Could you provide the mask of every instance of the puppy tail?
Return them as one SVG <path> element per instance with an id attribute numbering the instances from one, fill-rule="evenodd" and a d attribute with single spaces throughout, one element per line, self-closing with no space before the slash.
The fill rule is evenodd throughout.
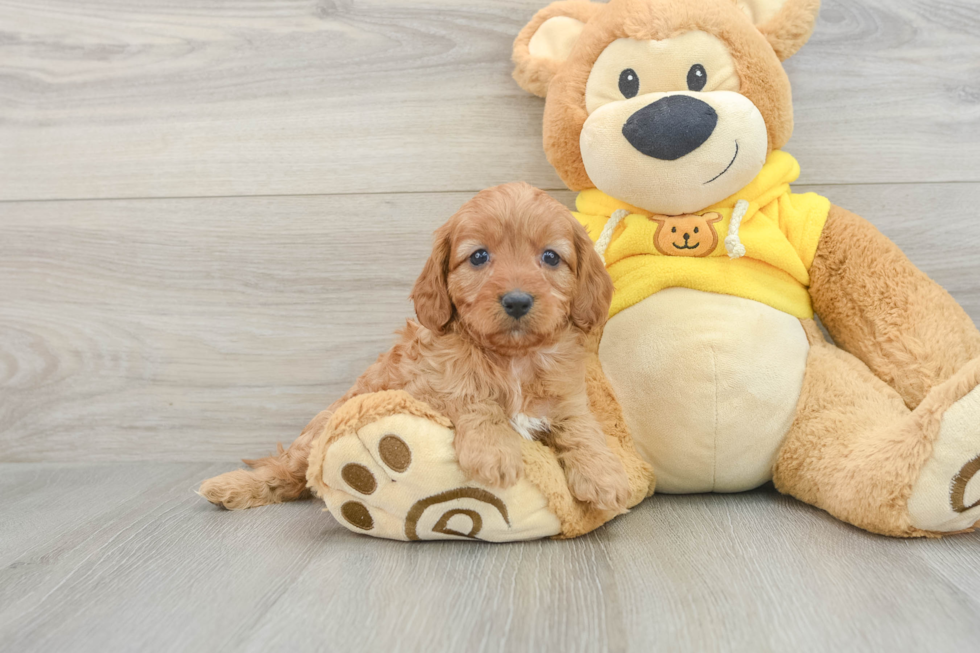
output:
<path id="1" fill-rule="evenodd" d="M 309 453 L 314 437 L 319 434 L 333 411 L 328 409 L 316 416 L 287 450 L 279 443 L 276 455 L 253 460 L 242 460 L 252 469 L 238 469 L 204 481 L 197 493 L 212 503 L 230 510 L 238 510 L 308 498 L 312 495 L 306 484 L 306 475 Z"/>

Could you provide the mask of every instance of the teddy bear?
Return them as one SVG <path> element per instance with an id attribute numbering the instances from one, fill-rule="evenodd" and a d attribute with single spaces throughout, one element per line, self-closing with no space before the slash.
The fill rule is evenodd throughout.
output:
<path id="1" fill-rule="evenodd" d="M 593 338 L 594 360 L 589 367 L 590 404 L 630 472 L 634 504 L 653 492 L 672 493 L 741 492 L 772 481 L 777 489 L 864 530 L 896 537 L 936 536 L 973 530 L 980 520 L 980 333 L 962 308 L 869 222 L 814 193 L 794 194 L 790 185 L 801 174 L 797 161 L 782 149 L 794 131 L 790 84 L 781 63 L 806 43 L 815 25 L 820 0 L 611 0 L 608 4 L 577 0 L 559 0 L 539 11 L 515 39 L 514 78 L 523 89 L 544 98 L 543 147 L 548 160 L 576 197 L 576 216 L 589 231 L 616 289 L 606 328 Z M 506 540 L 582 534 L 615 516 L 588 511 L 566 495 L 560 467 L 546 449 L 526 443 L 526 477 L 503 493 L 475 487 L 463 477 L 451 454 L 451 424 L 408 397 L 390 395 L 353 401 L 330 418 L 310 455 L 309 482 L 343 524 L 360 532 L 402 539 L 455 538 Z M 358 493 L 342 476 L 346 464 L 371 460 L 388 492 Z M 382 461 L 382 441 L 399 433 L 401 457 L 428 471 L 412 475 Z M 814 318 L 818 315 L 833 342 L 825 337 Z"/>
<path id="2" fill-rule="evenodd" d="M 598 347 L 599 359 L 641 456 L 654 467 L 659 493 L 737 492 L 772 481 L 777 489 L 868 531 L 895 536 L 937 535 L 974 529 L 980 516 L 980 332 L 955 301 L 866 220 L 813 193 L 792 193 L 800 165 L 782 149 L 793 132 L 793 109 L 789 83 L 781 63 L 806 43 L 818 16 L 819 0 L 613 0 L 607 4 L 572 0 L 553 3 L 536 14 L 514 43 L 515 80 L 527 91 L 545 97 L 543 149 L 567 187 L 578 192 L 577 213 L 602 252 L 616 289 L 609 319 Z M 678 240 L 668 226 L 690 214 L 710 216 L 718 237 Z M 817 314 L 834 342 L 827 342 L 813 319 Z M 705 250 L 673 250 L 689 241 Z"/>

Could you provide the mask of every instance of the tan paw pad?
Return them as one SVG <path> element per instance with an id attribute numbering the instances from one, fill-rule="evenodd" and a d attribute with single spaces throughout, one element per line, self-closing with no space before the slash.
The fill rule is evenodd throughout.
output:
<path id="1" fill-rule="evenodd" d="M 330 424 L 321 438 L 331 438 L 325 447 L 315 447 L 311 455 L 311 483 L 338 522 L 355 532 L 392 539 L 409 540 L 446 539 L 509 541 L 547 537 L 560 533 L 560 521 L 549 509 L 546 499 L 536 487 L 525 479 L 505 491 L 484 487 L 469 480 L 458 466 L 453 445 L 453 430 L 422 416 L 398 412 L 377 415 L 340 434 L 331 432 Z M 363 404 L 350 407 L 366 413 L 363 402 L 372 402 L 372 394 L 356 398 Z M 343 424 L 346 405 L 330 421 Z M 383 402 L 387 393 L 378 393 L 376 402 Z"/>
<path id="2" fill-rule="evenodd" d="M 942 418 L 939 433 L 934 443 L 932 456 L 924 465 L 913 487 L 908 506 L 913 526 L 922 530 L 937 532 L 953 532 L 967 529 L 980 522 L 980 440 L 980 388 L 979 386 L 948 408 Z"/>

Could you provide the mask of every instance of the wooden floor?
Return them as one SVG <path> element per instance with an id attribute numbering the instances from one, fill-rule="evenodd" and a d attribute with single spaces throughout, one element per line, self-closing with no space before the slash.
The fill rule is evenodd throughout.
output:
<path id="1" fill-rule="evenodd" d="M 121 463 L 87 464 L 20 463 L 0 466 L 0 502 L 4 507 L 3 537 L 0 541 L 0 651 L 443 651 L 763 651 L 975 651 L 980 637 L 980 567 L 975 536 L 924 542 L 879 538 L 846 526 L 809 507 L 766 490 L 738 495 L 657 496 L 599 531 L 573 541 L 506 544 L 388 542 L 351 534 L 312 501 L 235 513 L 215 509 L 191 492 L 199 478 L 230 468 L 220 463 Z"/>
<path id="2" fill-rule="evenodd" d="M 429 249 L 430 233 L 477 189 L 520 178 L 573 202 L 541 152 L 542 100 L 523 94 L 510 78 L 510 42 L 543 0 L 0 0 L 0 651 L 386 650 L 390 651 L 911 650 L 972 652 L 980 646 L 980 535 L 911 543 L 870 536 L 770 490 L 732 496 L 655 497 L 607 527 L 576 541 L 498 545 L 471 543 L 404 545 L 351 535 L 311 502 L 235 514 L 216 510 L 191 492 L 200 480 L 290 439 L 380 352 L 411 308 L 406 295 Z M 786 65 L 795 91 L 796 133 L 786 149 L 802 162 L 799 190 L 815 190 L 872 221 L 980 321 L 980 17 L 975 0 L 825 0 L 814 39 Z"/>

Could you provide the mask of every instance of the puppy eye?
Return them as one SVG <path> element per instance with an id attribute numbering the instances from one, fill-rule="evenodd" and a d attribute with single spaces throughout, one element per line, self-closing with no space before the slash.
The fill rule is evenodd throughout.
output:
<path id="1" fill-rule="evenodd" d="M 705 86 L 707 82 L 707 74 L 704 68 L 701 64 L 695 64 L 690 69 L 687 76 L 687 85 L 689 90 L 696 92 L 701 91 Z"/>
<path id="2" fill-rule="evenodd" d="M 479 249 L 472 254 L 469 258 L 470 263 L 475 267 L 479 267 L 487 263 L 489 259 L 489 252 L 485 249 Z"/>
<path id="3" fill-rule="evenodd" d="M 676 233 L 677 232 L 677 228 L 676 227 L 672 227 L 672 233 Z"/>
<path id="4" fill-rule="evenodd" d="M 635 71 L 631 68 L 627 68 L 621 72 L 619 79 L 619 88 L 624 97 L 628 99 L 635 97 L 638 93 L 639 89 L 639 78 Z"/>
<path id="5" fill-rule="evenodd" d="M 693 231 L 695 234 L 699 233 L 699 228 L 697 227 L 695 227 Z"/>
<path id="6" fill-rule="evenodd" d="M 542 255 L 541 259 L 543 263 L 551 267 L 556 267 L 561 261 L 560 257 L 557 253 L 552 250 L 546 250 Z"/>

